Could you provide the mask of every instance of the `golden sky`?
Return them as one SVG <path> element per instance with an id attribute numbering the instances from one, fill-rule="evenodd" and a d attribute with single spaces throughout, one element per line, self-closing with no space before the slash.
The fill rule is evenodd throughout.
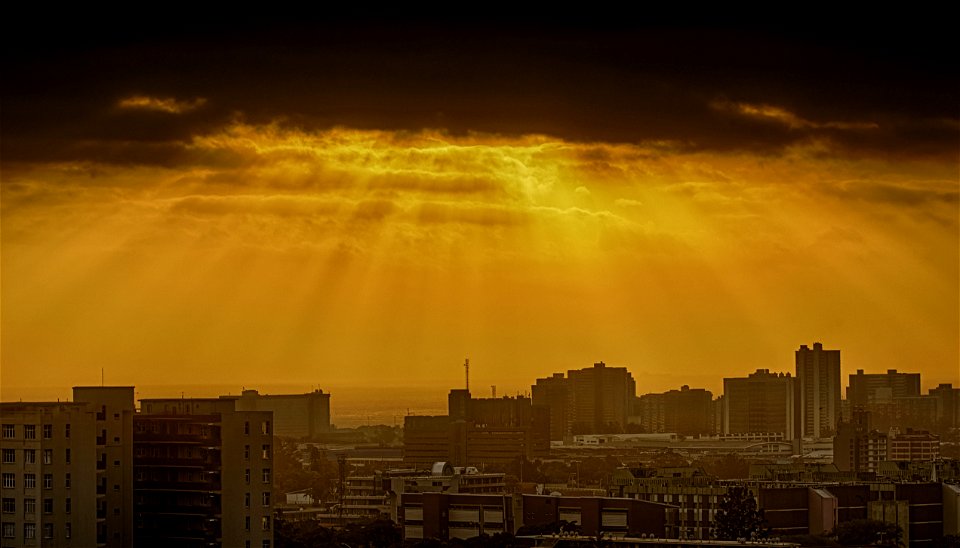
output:
<path id="1" fill-rule="evenodd" d="M 621 131 L 584 130 L 569 116 L 520 123 L 504 113 L 500 130 L 481 115 L 407 120 L 393 104 L 378 125 L 368 106 L 345 105 L 342 121 L 285 111 L 283 97 L 245 103 L 223 89 L 127 81 L 114 75 L 78 102 L 76 120 L 56 116 L 70 101 L 30 111 L 29 86 L 7 101 L 2 178 L 2 397 L 16 398 L 28 388 L 96 383 L 103 367 L 110 382 L 122 384 L 277 384 L 453 387 L 462 383 L 462 360 L 470 356 L 474 386 L 526 391 L 537 377 L 602 361 L 631 369 L 641 394 L 688 384 L 720 392 L 722 376 L 742 376 L 759 367 L 792 372 L 795 348 L 818 341 L 842 351 L 844 375 L 858 369 L 920 371 L 924 387 L 960 380 L 960 253 L 957 156 L 949 137 L 960 132 L 956 116 L 866 108 L 835 113 L 759 87 L 752 93 L 697 93 L 685 98 L 716 122 L 695 127 L 694 117 L 676 119 L 686 133 L 657 129 L 624 139 Z M 516 102 L 486 90 L 480 110 L 529 102 L 525 84 Z M 900 147 L 932 132 L 949 136 L 945 146 Z M 454 113 L 470 111 L 469 93 L 448 93 Z M 571 105 L 553 96 L 549 106 L 567 114 Z M 598 113 L 597 126 L 614 127 L 614 117 Z M 658 109 L 640 109 L 638 127 Z M 30 129 L 31 115 L 46 124 L 44 131 Z M 364 94 L 377 87 L 359 77 Z M 298 89 L 293 105 L 307 104 Z"/>

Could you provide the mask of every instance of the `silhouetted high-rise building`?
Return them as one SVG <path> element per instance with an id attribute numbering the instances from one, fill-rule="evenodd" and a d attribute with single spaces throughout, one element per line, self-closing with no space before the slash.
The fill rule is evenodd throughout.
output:
<path id="1" fill-rule="evenodd" d="M 472 398 L 469 391 L 455 388 L 448 396 L 448 416 L 406 416 L 404 426 L 404 463 L 427 466 L 439 461 L 446 461 L 458 466 L 511 462 L 521 457 L 531 460 L 549 455 L 550 420 L 549 410 L 546 406 L 534 405 L 528 397 Z"/>
<path id="2" fill-rule="evenodd" d="M 572 423 L 569 418 L 572 408 L 572 393 L 568 382 L 563 373 L 556 373 L 550 377 L 537 379 L 536 384 L 532 386 L 532 401 L 534 405 L 543 406 L 549 408 L 550 422 L 550 439 L 559 441 L 572 434 L 570 430 Z"/>
<path id="3" fill-rule="evenodd" d="M 673 390 L 660 394 L 646 394 L 639 397 L 638 408 L 641 429 L 645 432 L 654 433 L 675 433 L 686 436 L 715 433 L 714 426 L 714 410 L 712 393 L 704 389 L 691 389 L 685 385 L 679 390 Z"/>
<path id="4" fill-rule="evenodd" d="M 800 436 L 805 437 L 821 438 L 832 436 L 839 420 L 841 396 L 840 367 L 840 350 L 824 350 L 821 343 L 816 342 L 812 349 L 803 344 L 796 352 L 796 381 L 798 385 L 798 396 L 800 427 Z"/>
<path id="5" fill-rule="evenodd" d="M 745 378 L 724 378 L 724 394 L 722 400 L 723 434 L 754 433 L 773 433 L 782 432 L 785 439 L 793 439 L 798 435 L 797 426 L 795 391 L 795 379 L 788 373 L 772 373 L 766 369 L 759 369 Z"/>
<path id="6" fill-rule="evenodd" d="M 214 547 L 273 546 L 273 440 L 272 413 L 268 411 L 236 411 L 234 399 L 196 398 L 192 399 L 141 399 L 141 412 L 134 419 L 134 483 L 135 543 L 138 548 L 176 546 Z"/>
<path id="7" fill-rule="evenodd" d="M 573 433 L 599 433 L 621 431 L 626 427 L 636 393 L 636 384 L 630 372 L 624 367 L 608 367 L 602 361 L 589 368 L 577 370 L 569 370 L 567 374 L 572 392 L 573 410 L 571 419 Z"/>
<path id="8" fill-rule="evenodd" d="M 846 392 L 847 398 L 852 406 L 865 406 L 869 404 L 890 402 L 894 398 L 920 396 L 920 374 L 898 372 L 894 369 L 889 370 L 884 374 L 865 374 L 863 369 L 858 369 L 856 375 L 849 375 L 849 385 Z"/>
<path id="9" fill-rule="evenodd" d="M 636 395 L 636 384 L 630 372 L 624 367 L 607 367 L 604 362 L 597 362 L 593 367 L 576 370 L 568 370 L 566 378 L 560 372 L 546 378 L 538 379 L 532 390 L 535 405 L 542 405 L 550 408 L 551 426 L 551 439 L 559 440 L 573 434 L 619 432 L 624 430 L 632 413 Z"/>

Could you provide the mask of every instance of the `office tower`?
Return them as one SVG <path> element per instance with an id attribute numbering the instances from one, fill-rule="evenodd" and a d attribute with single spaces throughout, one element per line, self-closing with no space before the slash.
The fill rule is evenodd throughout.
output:
<path id="1" fill-rule="evenodd" d="M 133 422 L 135 413 L 134 386 L 78 386 L 73 388 L 74 401 L 90 404 L 96 412 L 96 461 L 98 532 L 98 537 L 107 548 L 131 547 L 133 542 L 133 517 L 132 512 L 133 490 Z"/>
<path id="2" fill-rule="evenodd" d="M 745 378 L 724 378 L 723 413 L 723 434 L 754 433 L 783 433 L 785 439 L 793 439 L 798 436 L 796 415 L 795 380 L 789 373 L 771 373 L 766 369 L 759 369 Z"/>
<path id="3" fill-rule="evenodd" d="M 816 342 L 811 350 L 804 344 L 795 352 L 796 360 L 796 381 L 798 385 L 798 399 L 801 437 L 818 438 L 833 436 L 839 417 L 841 396 L 840 371 L 840 350 L 824 350 L 821 343 Z"/>
<path id="4" fill-rule="evenodd" d="M 272 413 L 268 411 L 237 411 L 234 399 L 199 398 L 195 399 L 147 399 L 141 401 L 141 413 L 134 419 L 134 485 L 135 543 L 138 548 L 177 546 L 270 547 L 273 539 L 273 440 Z"/>
<path id="5" fill-rule="evenodd" d="M 849 385 L 846 392 L 847 398 L 852 406 L 865 406 L 869 404 L 889 402 L 895 398 L 920 396 L 920 373 L 898 373 L 896 369 L 889 370 L 884 374 L 865 374 L 863 369 L 858 369 L 856 375 L 849 375 Z"/>
<path id="6" fill-rule="evenodd" d="M 319 435 L 330 431 L 330 394 L 318 389 L 304 394 L 285 394 L 277 395 L 261 394 L 256 390 L 244 390 L 240 396 L 221 396 L 222 399 L 236 399 L 236 411 L 269 411 L 273 412 L 274 435 L 302 439 L 317 438 Z"/>
<path id="7" fill-rule="evenodd" d="M 92 547 L 106 544 L 105 531 L 97 525 L 103 517 L 100 513 L 100 475 L 96 473 L 98 425 L 95 408 L 86 403 L 6 403 L 0 404 L 2 471 L 0 529 L 0 546 L 57 546 Z"/>

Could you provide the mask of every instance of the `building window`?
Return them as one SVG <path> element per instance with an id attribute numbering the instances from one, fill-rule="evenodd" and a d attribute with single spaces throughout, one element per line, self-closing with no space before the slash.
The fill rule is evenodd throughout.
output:
<path id="1" fill-rule="evenodd" d="M 24 452 L 24 460 L 26 464 L 36 464 L 36 450 L 32 449 L 25 449 Z"/>
<path id="2" fill-rule="evenodd" d="M 43 439 L 52 439 L 53 428 L 53 424 L 43 424 L 42 427 L 42 431 Z"/>
<path id="3" fill-rule="evenodd" d="M 29 440 L 36 439 L 36 430 L 35 425 L 24 425 L 24 438 Z"/>
<path id="4" fill-rule="evenodd" d="M 65 500 L 65 513 L 69 515 L 72 511 L 72 502 L 71 498 L 67 497 Z"/>
<path id="5" fill-rule="evenodd" d="M 53 487 L 53 474 L 44 474 L 43 479 L 43 488 L 46 489 L 52 489 Z"/>
<path id="6" fill-rule="evenodd" d="M 66 472 L 65 477 L 65 488 L 71 488 L 71 474 Z"/>
<path id="7" fill-rule="evenodd" d="M 70 439 L 71 435 L 71 426 L 68 422 L 66 425 L 65 423 L 65 437 L 66 439 Z"/>
<path id="8" fill-rule="evenodd" d="M 43 526 L 43 538 L 48 539 L 52 539 L 54 536 L 54 525 L 51 523 L 45 523 Z"/>
<path id="9" fill-rule="evenodd" d="M 245 523 L 244 530 L 246 531 L 250 531 L 250 529 L 251 521 L 250 516 L 245 516 Z"/>
<path id="10" fill-rule="evenodd" d="M 245 483 L 249 485 L 250 484 L 251 476 L 251 472 L 249 468 L 245 470 Z"/>
<path id="11" fill-rule="evenodd" d="M 270 529 L 270 517 L 268 516 L 263 516 L 261 522 L 262 520 L 262 530 L 265 531 L 269 531 Z"/>
<path id="12" fill-rule="evenodd" d="M 65 452 L 65 463 L 67 464 L 71 464 L 71 449 L 66 447 Z"/>
<path id="13" fill-rule="evenodd" d="M 10 439 L 15 438 L 15 425 L 11 424 L 2 424 L 2 437 L 5 439 Z"/>
<path id="14" fill-rule="evenodd" d="M 250 456 L 250 445 L 245 445 L 244 448 L 244 458 L 245 460 L 249 460 Z"/>
<path id="15" fill-rule="evenodd" d="M 262 540 L 262 548 L 270 548 L 271 543 L 269 539 L 266 539 Z"/>
<path id="16" fill-rule="evenodd" d="M 250 432 L 250 425 L 249 421 L 245 421 L 244 424 L 244 434 L 249 436 Z M 5 429 L 7 425 L 4 425 Z"/>
<path id="17" fill-rule="evenodd" d="M 261 424 L 261 434 L 266 435 L 267 435 L 271 433 L 271 428 L 270 421 L 263 421 Z"/>
<path id="18" fill-rule="evenodd" d="M 70 539 L 72 535 L 72 524 L 68 521 L 65 525 L 65 527 L 64 534 L 65 538 Z"/>
<path id="19" fill-rule="evenodd" d="M 2 538 L 15 538 L 15 523 L 4 522 L 2 525 Z"/>
<path id="20" fill-rule="evenodd" d="M 2 473 L 2 488 L 16 488 L 15 476 L 13 473 Z"/>
<path id="21" fill-rule="evenodd" d="M 32 523 L 24 523 L 24 539 L 36 539 L 36 524 Z"/>
<path id="22" fill-rule="evenodd" d="M 251 541 L 249 540 L 245 540 L 245 548 L 251 548 Z"/>
<path id="23" fill-rule="evenodd" d="M 43 464 L 48 465 L 53 463 L 53 449 L 44 449 L 42 455 L 43 460 Z"/>
<path id="24" fill-rule="evenodd" d="M 15 449 L 2 449 L 2 462 L 5 464 L 12 464 L 16 462 L 15 457 Z"/>
<path id="25" fill-rule="evenodd" d="M 262 447 L 262 458 L 265 459 L 270 459 L 271 457 L 271 446 L 268 444 L 264 444 Z"/>
<path id="26" fill-rule="evenodd" d="M 270 502 L 271 494 L 270 492 L 263 492 L 262 495 L 262 504 L 265 508 L 270 506 Z"/>
<path id="27" fill-rule="evenodd" d="M 27 515 L 36 514 L 36 499 L 30 498 L 24 498 L 24 514 Z"/>
<path id="28" fill-rule="evenodd" d="M 249 508 L 251 504 L 251 494 L 248 492 L 249 493 L 245 493 L 244 502 L 244 506 L 245 508 Z"/>
<path id="29" fill-rule="evenodd" d="M 5 514 L 12 514 L 16 512 L 16 499 L 12 498 L 2 498 L 2 512 Z"/>
<path id="30" fill-rule="evenodd" d="M 44 498 L 43 501 L 43 514 L 53 514 L 54 502 L 52 498 Z"/>
<path id="31" fill-rule="evenodd" d="M 263 483 L 271 483 L 271 470 L 268 468 L 264 468 L 262 472 L 262 479 Z"/>
<path id="32" fill-rule="evenodd" d="M 24 474 L 24 489 L 36 489 L 36 475 L 31 473 L 32 474 Z"/>

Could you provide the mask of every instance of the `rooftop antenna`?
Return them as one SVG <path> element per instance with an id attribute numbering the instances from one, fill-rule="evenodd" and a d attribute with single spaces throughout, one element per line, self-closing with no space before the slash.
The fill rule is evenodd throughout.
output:
<path id="1" fill-rule="evenodd" d="M 492 394 L 492 398 L 495 399 L 497 397 L 496 394 L 496 385 L 491 385 Z"/>
<path id="2" fill-rule="evenodd" d="M 104 387 L 104 367 L 101 367 L 101 387 Z"/>
<path id="3" fill-rule="evenodd" d="M 465 361 L 464 365 L 465 369 L 465 387 L 468 392 L 469 390 L 469 358 L 466 358 Z"/>

